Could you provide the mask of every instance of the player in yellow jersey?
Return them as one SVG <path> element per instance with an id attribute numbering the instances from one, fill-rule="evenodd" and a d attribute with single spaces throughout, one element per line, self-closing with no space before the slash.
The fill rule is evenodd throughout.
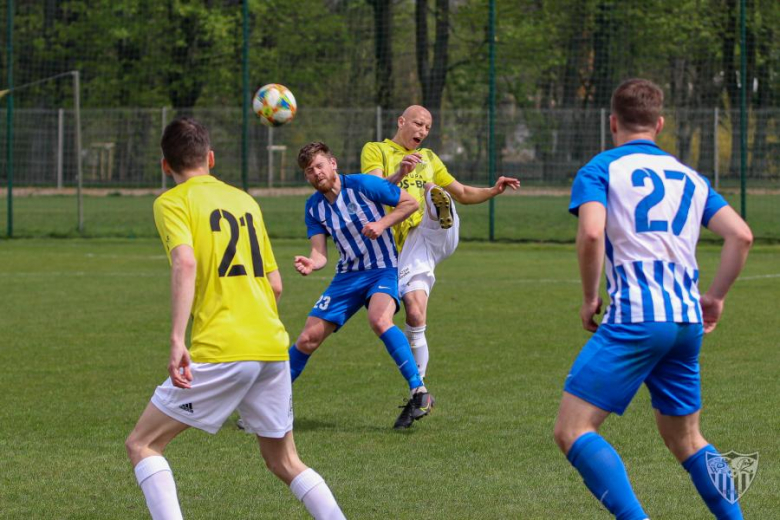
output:
<path id="1" fill-rule="evenodd" d="M 163 171 L 178 184 L 154 202 L 154 220 L 171 264 L 171 323 L 169 377 L 157 390 L 126 441 L 127 452 L 153 519 L 182 519 L 172 471 L 162 453 L 170 441 L 191 426 L 215 434 L 234 409 L 239 411 L 247 431 L 257 435 L 261 453 L 271 471 L 288 486 L 315 519 L 340 519 L 345 518 L 323 478 L 299 460 L 292 435 L 293 415 L 290 373 L 287 350 L 289 337 L 278 315 L 277 301 L 282 291 L 282 282 L 257 202 L 249 195 L 214 178 L 209 173 L 215 162 L 206 128 L 193 119 L 181 118 L 166 126 L 161 142 Z M 192 318 L 191 349 L 186 349 L 185 336 L 190 314 Z"/>
<path id="2" fill-rule="evenodd" d="M 458 243 L 459 220 L 452 199 L 462 204 L 475 204 L 484 202 L 504 192 L 507 187 L 516 190 L 520 184 L 518 179 L 500 176 L 492 188 L 480 188 L 461 184 L 448 171 L 441 159 L 432 150 L 420 147 L 431 129 L 432 117 L 429 111 L 422 106 L 414 105 L 407 108 L 398 119 L 396 135 L 391 139 L 366 143 L 361 154 L 361 172 L 383 177 L 403 188 L 419 202 L 420 208 L 415 214 L 394 227 L 395 240 L 401 251 L 399 259 L 399 293 L 403 300 L 406 313 L 405 333 L 410 343 L 421 378 L 425 377 L 429 357 L 427 341 L 425 334 L 428 299 L 435 280 L 434 267 L 453 253 Z"/>

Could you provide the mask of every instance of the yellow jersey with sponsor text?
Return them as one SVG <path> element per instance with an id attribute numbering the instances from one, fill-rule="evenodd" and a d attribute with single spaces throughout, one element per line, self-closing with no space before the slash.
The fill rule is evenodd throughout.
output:
<path id="1" fill-rule="evenodd" d="M 423 161 L 399 183 L 400 187 L 408 192 L 419 204 L 419 209 L 405 220 L 394 226 L 393 231 L 397 246 L 401 250 L 410 230 L 421 222 L 424 214 L 426 204 L 424 187 L 426 183 L 432 183 L 444 188 L 456 180 L 449 172 L 446 167 L 437 155 L 429 149 L 425 148 L 414 150 L 409 150 L 390 139 L 386 139 L 381 142 L 369 142 L 363 148 L 361 155 L 361 172 L 368 173 L 377 169 L 381 170 L 384 177 L 389 177 L 395 173 L 404 156 L 416 152 L 422 155 Z"/>
<path id="2" fill-rule="evenodd" d="M 288 359 L 289 337 L 279 317 L 274 294 L 265 274 L 278 269 L 258 204 L 251 196 L 208 175 L 194 177 L 162 194 L 154 203 L 155 223 L 170 262 L 172 250 L 181 245 L 192 246 L 197 264 L 190 347 L 191 360 L 201 363 L 216 363 L 238 361 L 283 361 Z"/>

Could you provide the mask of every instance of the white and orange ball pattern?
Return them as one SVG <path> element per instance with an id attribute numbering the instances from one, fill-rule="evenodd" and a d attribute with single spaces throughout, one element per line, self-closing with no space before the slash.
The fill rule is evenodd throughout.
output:
<path id="1" fill-rule="evenodd" d="M 253 110 L 263 124 L 267 126 L 277 127 L 290 122 L 295 116 L 297 109 L 297 104 L 295 98 L 290 90 L 283 85 L 274 83 L 261 87 L 256 93 L 253 100 Z"/>

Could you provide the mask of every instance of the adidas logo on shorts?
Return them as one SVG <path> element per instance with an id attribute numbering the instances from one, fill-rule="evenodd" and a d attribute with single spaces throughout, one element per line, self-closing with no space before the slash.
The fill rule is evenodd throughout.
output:
<path id="1" fill-rule="evenodd" d="M 192 403 L 187 403 L 180 406 L 178 407 L 181 409 L 191 414 L 194 413 Z"/>

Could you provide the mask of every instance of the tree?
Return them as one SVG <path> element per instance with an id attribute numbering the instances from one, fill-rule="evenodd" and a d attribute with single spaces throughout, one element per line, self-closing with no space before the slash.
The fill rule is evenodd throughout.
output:
<path id="1" fill-rule="evenodd" d="M 432 60 L 429 60 L 428 25 L 428 19 L 429 13 L 427 0 L 416 0 L 415 18 L 416 30 L 416 52 L 418 76 L 422 91 L 422 104 L 437 116 L 441 114 L 443 91 L 446 84 L 449 44 L 449 0 L 435 0 L 434 16 L 435 20 L 435 35 Z M 429 138 L 431 146 L 437 148 L 440 142 L 440 131 L 441 125 L 435 125 Z"/>
<path id="2" fill-rule="evenodd" d="M 375 80 L 376 104 L 385 109 L 393 107 L 393 66 L 392 43 L 392 0 L 367 0 L 374 10 L 375 69 Z"/>

